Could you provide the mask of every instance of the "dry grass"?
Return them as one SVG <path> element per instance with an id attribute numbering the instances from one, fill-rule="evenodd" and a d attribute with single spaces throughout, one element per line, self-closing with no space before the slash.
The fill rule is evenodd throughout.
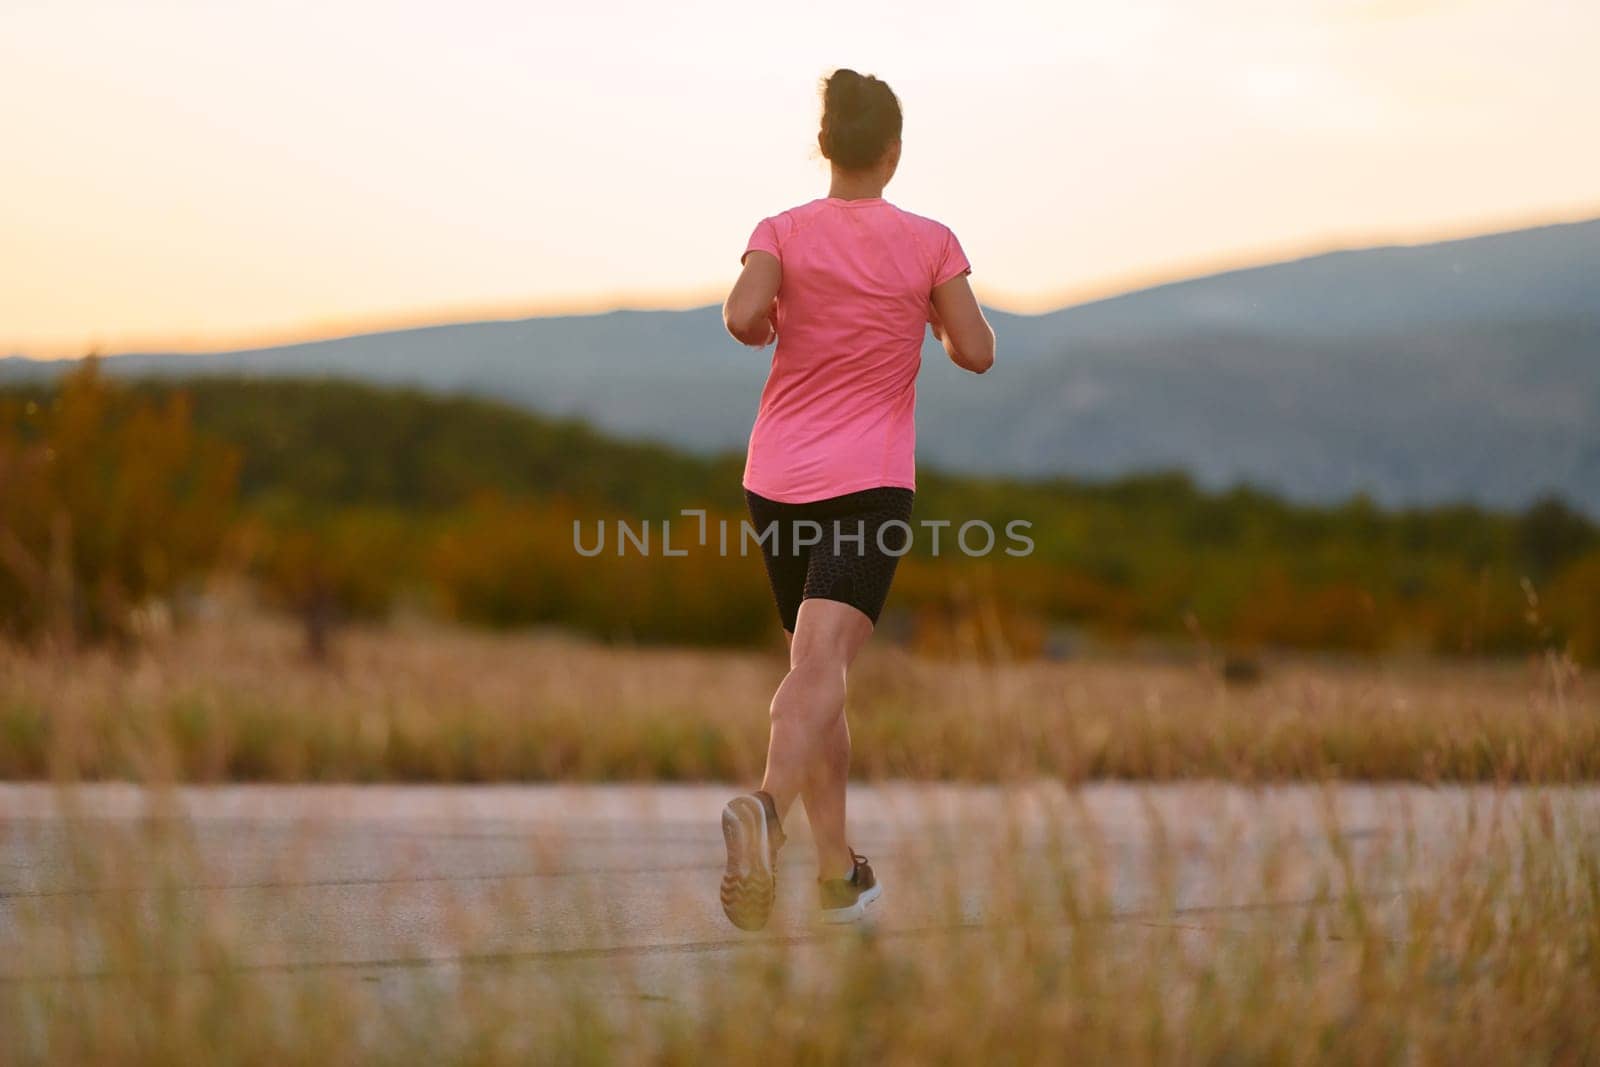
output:
<path id="1" fill-rule="evenodd" d="M 383 890 L 381 920 L 294 867 L 312 846 L 283 844 L 267 888 L 233 889 L 198 827 L 154 793 L 154 817 L 120 824 L 69 808 L 60 838 L 63 891 L 0 896 L 0 1063 L 746 1063 L 1329 1063 L 1594 1062 L 1600 1049 L 1600 807 L 1542 787 L 1515 804 L 1473 812 L 1456 825 L 1348 836 L 1331 813 L 1315 838 L 1214 835 L 1208 852 L 1155 827 L 1138 874 L 1149 893 L 1132 912 L 1116 888 L 1128 875 L 1127 841 L 1108 841 L 1068 798 L 1042 822 L 938 842 L 966 865 L 920 879 L 898 870 L 890 906 L 909 909 L 916 889 L 928 922 L 821 937 L 739 938 L 709 957 L 569 952 L 570 945 L 626 942 L 604 910 L 560 928 L 532 920 L 625 884 L 670 929 L 674 906 L 648 887 L 678 876 L 713 900 L 716 873 L 674 856 L 680 875 L 610 870 L 585 882 L 526 876 L 403 883 Z M 0 662 L 0 769 L 12 776 L 470 781 L 753 778 L 765 745 L 764 702 L 784 669 L 778 655 L 608 648 L 551 636 L 401 629 L 349 632 L 332 667 L 306 665 L 294 630 L 259 618 L 192 630 L 122 661 L 100 652 L 65 661 L 6 652 Z M 935 663 L 875 646 L 859 666 L 851 696 L 858 769 L 864 776 L 1001 780 L 1108 777 L 1347 778 L 1565 781 L 1600 778 L 1600 707 L 1582 679 L 1551 660 L 1528 665 L 1270 665 L 1259 685 L 1230 689 L 1203 665 L 1097 661 L 1021 664 Z M 385 967 L 339 965 L 341 941 L 372 924 L 416 934 L 418 947 Z M 1223 900 L 1294 901 L 1294 907 L 1194 915 L 1178 905 L 1197 877 Z M 562 869 L 560 842 L 528 840 L 529 871 Z M 0 812 L 0 850 L 42 825 Z M 980 883 L 993 904 L 983 922 L 965 921 L 963 899 Z M 558 928 L 582 936 L 540 943 Z"/>
<path id="2" fill-rule="evenodd" d="M 0 775 L 11 778 L 118 777 L 149 781 L 281 780 L 416 781 L 567 780 L 751 780 L 764 758 L 767 702 L 784 669 L 778 654 L 613 648 L 550 636 L 403 628 L 348 632 L 331 667 L 304 663 L 295 630 L 270 621 L 247 618 L 194 627 L 123 660 L 102 652 L 58 660 L 0 649 Z M 1439 780 L 1556 782 L 1600 779 L 1600 698 L 1569 663 L 1551 658 L 1522 664 L 1271 664 L 1258 685 L 1230 688 L 1206 665 L 1093 660 L 1052 663 L 934 662 L 879 644 L 868 649 L 852 678 L 850 710 L 859 776 L 970 780 L 1148 778 Z"/>
<path id="3" fill-rule="evenodd" d="M 1143 917 L 1117 919 L 1108 888 L 1108 859 L 1089 828 L 1064 813 L 1025 847 L 1002 832 L 969 843 L 997 850 L 985 888 L 1003 900 L 1003 921 L 801 939 L 750 938 L 704 967 L 679 959 L 669 998 L 642 996 L 638 960 L 621 957 L 576 962 L 538 958 L 537 945 L 508 957 L 483 952 L 485 932 L 521 928 L 545 899 L 487 898 L 446 924 L 460 966 L 421 966 L 376 982 L 369 967 L 253 965 L 263 940 L 310 936 L 257 927 L 237 894 L 191 891 L 209 878 L 187 823 L 159 818 L 119 832 L 88 819 L 72 824 L 70 866 L 78 885 L 115 885 L 137 870 L 143 892 L 96 891 L 0 902 L 0 941 L 7 949 L 0 989 L 0 1063 L 739 1063 L 786 1064 L 1059 1063 L 1588 1063 L 1600 1055 L 1600 878 L 1596 810 L 1544 796 L 1511 817 L 1473 817 L 1437 841 L 1441 856 L 1403 840 L 1364 853 L 1333 824 L 1302 875 L 1324 888 L 1305 908 L 1186 922 L 1175 908 L 1175 878 L 1159 876 L 1183 859 L 1157 836 L 1151 861 L 1157 891 Z M 1290 858 L 1269 849 L 1228 864 L 1230 877 L 1265 899 L 1281 898 Z M 1407 889 L 1377 898 L 1360 890 L 1378 873 Z"/>

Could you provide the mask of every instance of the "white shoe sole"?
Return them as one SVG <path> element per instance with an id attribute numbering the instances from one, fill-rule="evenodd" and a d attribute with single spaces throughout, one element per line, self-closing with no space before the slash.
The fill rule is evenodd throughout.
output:
<path id="1" fill-rule="evenodd" d="M 724 913 L 735 926 L 748 931 L 765 927 L 773 903 L 775 883 L 765 809 L 758 798 L 742 794 L 727 803 L 721 817 L 727 856 L 720 897 Z"/>
<path id="2" fill-rule="evenodd" d="M 883 891 L 880 883 L 862 893 L 853 905 L 843 908 L 821 910 L 820 921 L 826 924 L 842 924 L 854 922 L 863 917 L 867 906 L 879 898 Z"/>

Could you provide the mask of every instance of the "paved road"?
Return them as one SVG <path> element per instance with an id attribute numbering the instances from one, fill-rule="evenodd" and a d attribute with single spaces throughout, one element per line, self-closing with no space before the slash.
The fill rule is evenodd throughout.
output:
<path id="1" fill-rule="evenodd" d="M 618 961 L 629 966 L 628 998 L 680 998 L 687 970 L 757 944 L 824 945 L 841 934 L 812 923 L 812 852 L 797 808 L 781 870 L 779 906 L 768 931 L 745 935 L 726 923 L 716 901 L 723 852 L 716 818 L 730 790 L 721 786 L 487 787 L 238 786 L 149 793 L 131 786 L 101 785 L 64 792 L 44 785 L 0 785 L 0 981 L 116 968 L 93 943 L 42 946 L 40 933 L 72 910 L 156 901 L 223 929 L 239 960 L 260 971 L 353 968 L 378 981 L 492 965 L 557 965 L 614 985 Z M 871 922 L 880 935 L 913 939 L 951 930 L 1002 930 L 1023 921 L 1051 922 L 1069 870 L 1103 878 L 1106 921 L 1136 930 L 1163 923 L 1208 930 L 1261 922 L 1289 924 L 1353 872 L 1359 891 L 1376 903 L 1399 896 L 1417 879 L 1439 875 L 1470 831 L 1495 815 L 1516 820 L 1546 807 L 1600 816 L 1600 789 L 1545 791 L 1365 786 L 1246 788 L 1220 784 L 1045 786 L 1022 789 L 889 784 L 851 789 L 853 845 L 871 858 L 886 887 Z M 1329 849 L 1330 829 L 1349 847 L 1348 867 Z"/>

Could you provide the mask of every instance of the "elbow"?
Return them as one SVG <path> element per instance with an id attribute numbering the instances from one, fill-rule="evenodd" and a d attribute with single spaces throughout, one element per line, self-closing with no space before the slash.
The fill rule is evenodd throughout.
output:
<path id="1" fill-rule="evenodd" d="M 975 374 L 984 374 L 994 366 L 996 345 L 992 329 L 982 342 L 961 349 L 960 365 L 965 369 Z"/>
<path id="2" fill-rule="evenodd" d="M 723 315 L 725 327 L 730 335 L 742 343 L 748 345 L 759 345 L 767 335 L 768 324 L 765 315 L 746 315 L 725 307 Z"/>

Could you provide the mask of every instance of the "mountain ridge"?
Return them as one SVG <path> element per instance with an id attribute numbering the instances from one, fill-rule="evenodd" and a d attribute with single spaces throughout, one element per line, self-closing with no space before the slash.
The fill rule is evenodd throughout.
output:
<path id="1" fill-rule="evenodd" d="M 938 345 L 926 337 L 919 386 L 919 459 L 953 471 L 991 475 L 1109 477 L 1144 469 L 1183 468 L 1209 488 L 1245 483 L 1310 503 L 1362 494 L 1394 506 L 1458 501 L 1517 509 L 1550 492 L 1600 515 L 1600 225 L 1600 218 L 1421 244 L 1332 251 L 1278 263 L 1233 269 L 1028 315 L 989 309 L 1001 355 L 994 372 L 976 380 L 949 365 Z M 675 311 L 622 308 L 600 313 L 441 324 L 207 354 L 133 353 L 106 357 L 104 365 L 115 374 L 320 374 L 494 396 L 541 413 L 585 418 L 606 432 L 707 452 L 743 447 L 771 350 L 744 349 L 724 334 L 717 304 Z M 0 360 L 0 381 L 50 376 L 73 362 L 39 363 L 14 357 Z"/>

